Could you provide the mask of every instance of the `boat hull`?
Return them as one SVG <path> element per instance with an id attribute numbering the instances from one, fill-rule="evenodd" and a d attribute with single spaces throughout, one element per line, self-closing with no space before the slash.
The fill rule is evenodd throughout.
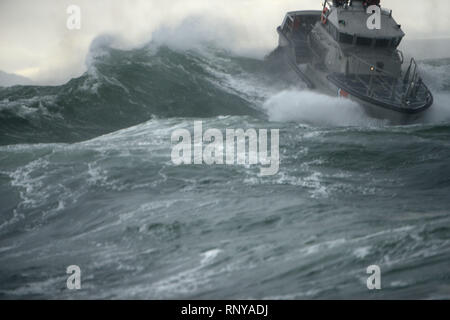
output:
<path id="1" fill-rule="evenodd" d="M 328 80 L 328 74 L 315 69 L 308 65 L 304 73 L 307 74 L 317 91 L 329 95 L 351 100 L 357 103 L 364 111 L 368 116 L 383 120 L 387 120 L 392 124 L 411 124 L 420 121 L 425 116 L 426 112 L 432 105 L 432 101 L 423 108 L 416 112 L 403 112 L 390 109 L 379 104 L 369 102 L 347 92 L 337 85 Z M 295 67 L 299 69 L 299 66 Z"/>
<path id="2" fill-rule="evenodd" d="M 292 54 L 293 50 L 290 47 L 289 42 L 280 31 L 280 47 L 277 49 L 282 52 L 283 58 L 290 68 L 298 75 L 300 80 L 306 84 L 310 88 L 327 95 L 340 97 L 352 100 L 360 106 L 368 116 L 379 119 L 387 120 L 394 124 L 410 124 L 421 120 L 425 115 L 427 111 L 433 104 L 433 99 L 431 95 L 429 101 L 421 108 L 414 110 L 404 108 L 403 110 L 400 108 L 395 109 L 381 103 L 372 102 L 366 97 L 362 98 L 345 90 L 337 84 L 329 80 L 329 73 L 325 70 L 319 70 L 313 67 L 310 63 L 301 65 L 297 63 L 295 55 Z"/>

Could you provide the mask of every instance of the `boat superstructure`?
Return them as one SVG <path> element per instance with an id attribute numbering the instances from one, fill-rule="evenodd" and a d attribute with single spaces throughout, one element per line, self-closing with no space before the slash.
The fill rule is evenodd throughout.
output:
<path id="1" fill-rule="evenodd" d="M 418 66 L 415 60 L 404 61 L 403 53 L 398 48 L 405 34 L 392 16 L 392 11 L 379 7 L 379 1 L 352 0 L 354 1 L 325 0 L 322 10 L 288 12 L 282 24 L 277 30 L 279 34 L 279 46 L 273 55 L 282 55 L 297 74 L 301 77 L 308 87 L 355 100 L 370 114 L 377 117 L 408 121 L 416 118 L 433 105 L 433 96 L 423 81 L 419 73 Z M 369 12 L 377 5 L 381 28 L 369 28 L 368 19 L 377 11 Z"/>

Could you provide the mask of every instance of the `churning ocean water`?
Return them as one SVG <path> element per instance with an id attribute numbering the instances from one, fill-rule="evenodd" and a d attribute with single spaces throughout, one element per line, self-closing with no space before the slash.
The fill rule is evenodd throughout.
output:
<path id="1" fill-rule="evenodd" d="M 0 88 L 0 298 L 89 299 L 358 299 L 441 299 L 450 297 L 450 60 L 422 61 L 420 65 L 426 81 L 432 89 L 436 100 L 432 109 L 421 121 L 405 126 L 397 126 L 386 121 L 369 118 L 352 102 L 311 92 L 277 73 L 278 68 L 263 61 L 238 57 L 212 47 L 183 51 L 153 45 L 126 51 L 99 45 L 91 50 L 88 72 L 64 85 L 51 87 L 21 86 Z M 202 120 L 204 128 L 280 129 L 280 170 L 276 176 L 259 176 L 259 166 L 238 166 L 174 165 L 171 160 L 171 132 L 182 127 L 191 130 L 195 120 Z M 66 286 L 66 267 L 77 264 L 82 270 L 82 291 L 69 291 Z M 381 266 L 382 290 L 368 291 L 366 268 L 371 265 Z"/>

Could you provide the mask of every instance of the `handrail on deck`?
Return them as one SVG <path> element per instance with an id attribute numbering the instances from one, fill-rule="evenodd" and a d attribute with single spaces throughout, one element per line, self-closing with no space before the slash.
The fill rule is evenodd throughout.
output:
<path id="1" fill-rule="evenodd" d="M 407 100 L 412 94 L 417 93 L 417 87 L 420 82 L 420 77 L 418 73 L 418 65 L 414 58 L 411 58 L 411 61 L 407 71 L 405 75 L 404 82 L 405 86 L 407 84 L 408 86 L 405 94 L 403 97 L 403 101 L 406 102 Z M 412 74 L 411 70 L 413 70 Z"/>
<path id="2" fill-rule="evenodd" d="M 383 87 L 391 86 L 391 100 L 395 99 L 397 86 L 397 81 L 394 80 L 399 78 L 382 69 L 378 68 L 370 63 L 354 54 L 350 54 L 350 57 L 354 58 L 359 63 L 357 66 L 358 70 L 362 64 L 371 68 L 374 68 L 372 74 L 370 74 L 369 82 L 368 84 L 360 78 L 358 74 L 355 74 L 356 78 L 365 86 L 367 90 L 366 94 L 369 96 L 373 96 L 374 84 L 374 77 L 378 77 L 377 78 Z M 418 86 L 420 83 L 420 76 L 418 72 L 418 65 L 414 58 L 412 58 L 410 64 L 406 73 L 403 79 L 405 90 L 401 97 L 402 103 L 407 103 L 408 99 L 412 95 L 418 91 Z M 392 84 L 383 79 L 379 74 L 392 78 L 393 79 Z M 375 71 L 380 73 L 376 75 Z"/>

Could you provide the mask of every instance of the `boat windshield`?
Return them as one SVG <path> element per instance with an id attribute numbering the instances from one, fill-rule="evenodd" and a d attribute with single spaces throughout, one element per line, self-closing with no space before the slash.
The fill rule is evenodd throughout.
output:
<path id="1" fill-rule="evenodd" d="M 362 46 L 370 46 L 372 43 L 372 38 L 361 37 L 357 37 L 356 44 Z"/>
<path id="2" fill-rule="evenodd" d="M 390 44 L 390 39 L 377 39 L 375 42 L 375 47 L 378 48 L 387 48 Z"/>

